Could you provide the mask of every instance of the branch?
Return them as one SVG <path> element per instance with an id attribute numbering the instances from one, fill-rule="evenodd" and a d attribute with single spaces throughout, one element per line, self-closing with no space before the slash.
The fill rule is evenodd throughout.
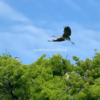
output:
<path id="1" fill-rule="evenodd" d="M 92 60 L 94 60 L 94 57 L 90 56 L 92 57 Z"/>
<path id="2" fill-rule="evenodd" d="M 97 86 L 100 81 L 98 81 L 95 87 Z"/>
<path id="3" fill-rule="evenodd" d="M 7 53 L 7 47 L 6 49 L 6 55 Z"/>
<path id="4" fill-rule="evenodd" d="M 88 71 L 89 70 L 89 66 L 87 61 L 86 63 Z"/>
<path id="5" fill-rule="evenodd" d="M 49 58 L 50 60 L 49 54 L 47 58 Z"/>
<path id="6" fill-rule="evenodd" d="M 68 91 L 72 88 L 71 87 L 66 90 L 67 91 Z"/>
<path id="7" fill-rule="evenodd" d="M 11 88 L 11 94 L 14 99 L 18 99 L 18 97 L 13 94 L 13 90 L 14 88 L 11 84 L 10 82 L 8 83 Z"/>
<path id="8" fill-rule="evenodd" d="M 76 93 L 78 94 L 82 89 L 84 89 L 83 85 L 81 88 L 80 86 L 80 90 Z"/>
<path id="9" fill-rule="evenodd" d="M 65 57 L 65 60 L 68 56 L 68 55 Z"/>
<path id="10" fill-rule="evenodd" d="M 30 79 L 33 84 L 37 84 L 31 80 L 33 79 Z"/>
<path id="11" fill-rule="evenodd" d="M 0 93 L 6 95 L 4 94 L 9 94 L 11 93 L 6 93 L 4 90 L 0 92 Z"/>

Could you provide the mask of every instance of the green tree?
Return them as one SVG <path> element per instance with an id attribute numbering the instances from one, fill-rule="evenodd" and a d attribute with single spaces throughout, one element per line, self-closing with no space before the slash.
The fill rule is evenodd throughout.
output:
<path id="1" fill-rule="evenodd" d="M 76 62 L 76 65 L 72 64 L 71 64 L 69 59 L 64 59 L 60 54 L 54 55 L 51 58 L 47 59 L 45 54 L 43 55 L 39 58 L 33 63 L 29 65 L 24 65 L 20 62 L 18 62 L 5 54 L 2 56 L 0 56 L 0 100 L 46 100 L 100 100 L 100 53 L 96 52 L 95 51 L 94 59 L 92 59 L 92 60 L 88 58 L 84 61 L 79 59 L 79 57 L 73 56 L 73 58 Z M 65 74 L 66 72 L 71 72 L 69 73 L 69 77 L 67 80 Z"/>
<path id="2" fill-rule="evenodd" d="M 5 56 L 7 56 L 6 54 L 2 57 L 1 55 L 0 58 L 0 100 L 9 100 L 20 99 L 20 98 L 24 100 L 26 100 L 23 98 L 28 98 L 28 91 L 26 91 L 26 87 L 27 88 L 24 83 L 24 82 L 21 78 L 24 74 L 24 73 L 27 68 L 27 66 L 23 65 L 19 62 L 18 62 L 15 60 L 11 58 Z"/>

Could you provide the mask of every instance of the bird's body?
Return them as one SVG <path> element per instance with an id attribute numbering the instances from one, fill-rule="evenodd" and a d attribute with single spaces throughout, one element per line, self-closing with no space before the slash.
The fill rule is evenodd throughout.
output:
<path id="1" fill-rule="evenodd" d="M 66 75 L 66 79 L 69 79 L 69 76 L 67 72 Z"/>
<path id="2" fill-rule="evenodd" d="M 53 40 L 53 42 L 59 42 L 64 41 L 66 40 L 62 37 L 60 37 L 55 40 Z M 50 42 L 51 42 L 51 41 L 47 40 Z M 56 36 L 51 36 L 54 37 Z"/>
<path id="3" fill-rule="evenodd" d="M 17 62 L 20 57 L 16 57 L 14 58 Z"/>
<path id="4" fill-rule="evenodd" d="M 50 36 L 52 37 L 56 37 L 58 39 L 55 40 L 51 40 L 53 41 L 47 40 L 50 42 L 59 42 L 63 41 L 68 40 L 73 44 L 74 44 L 70 39 L 70 37 L 69 37 L 71 34 L 71 30 L 69 26 L 68 26 L 64 28 L 64 32 L 62 36 L 60 37 L 54 36 L 56 35 Z"/>
<path id="5" fill-rule="evenodd" d="M 65 75 L 66 75 L 66 79 L 69 79 L 69 73 L 71 72 L 66 72 Z"/>

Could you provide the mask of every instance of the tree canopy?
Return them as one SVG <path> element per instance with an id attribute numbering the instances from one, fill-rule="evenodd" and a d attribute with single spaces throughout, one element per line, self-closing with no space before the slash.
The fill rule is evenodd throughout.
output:
<path id="1" fill-rule="evenodd" d="M 2 57 L 0 54 L 0 100 L 46 100 L 100 100 L 100 53 L 96 52 L 92 60 L 88 58 L 84 61 L 75 56 L 73 56 L 73 60 L 77 61 L 76 62 L 76 65 L 72 64 L 71 63 L 69 59 L 67 59 L 63 58 L 60 54 L 54 55 L 48 59 L 45 53 L 44 55 L 43 55 L 39 58 L 33 63 L 29 65 L 25 65 L 20 62 L 16 61 L 16 60 L 11 58 L 8 54 L 4 54 L 4 52 Z M 67 80 L 66 77 L 66 72 L 69 72 L 69 77 Z"/>

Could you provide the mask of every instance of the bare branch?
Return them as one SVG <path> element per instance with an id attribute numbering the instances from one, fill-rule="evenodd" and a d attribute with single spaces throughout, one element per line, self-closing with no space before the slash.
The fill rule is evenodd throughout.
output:
<path id="1" fill-rule="evenodd" d="M 72 88 L 71 87 L 66 90 L 67 91 L 68 91 Z"/>
<path id="2" fill-rule="evenodd" d="M 90 56 L 92 57 L 92 60 L 94 60 L 94 57 Z"/>
<path id="3" fill-rule="evenodd" d="M 68 55 L 64 58 L 67 59 Z"/>

